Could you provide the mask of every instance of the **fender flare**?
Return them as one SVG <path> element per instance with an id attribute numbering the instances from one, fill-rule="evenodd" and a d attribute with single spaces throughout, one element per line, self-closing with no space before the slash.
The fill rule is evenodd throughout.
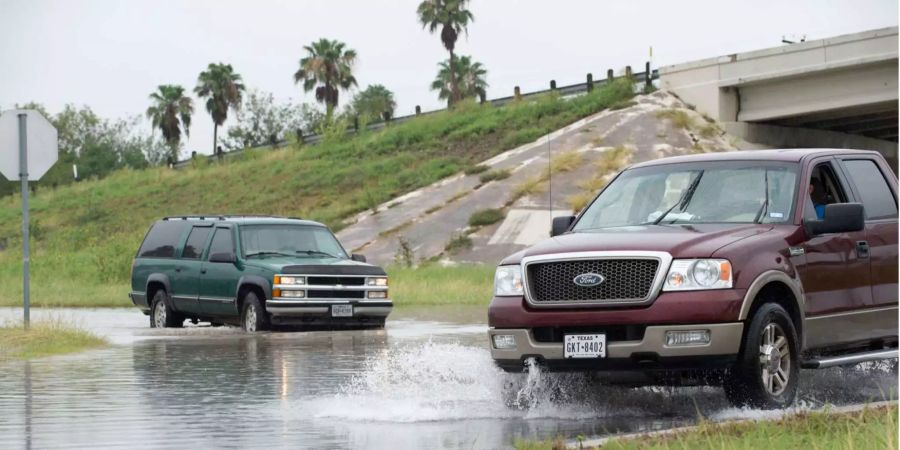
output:
<path id="1" fill-rule="evenodd" d="M 802 329 L 805 322 L 805 298 L 802 283 L 799 278 L 793 278 L 784 272 L 777 270 L 768 270 L 757 276 L 748 288 L 743 300 L 738 319 L 741 321 L 747 320 L 749 313 L 754 301 L 761 290 L 768 284 L 772 282 L 780 282 L 787 286 L 791 291 L 795 299 L 796 305 L 800 315 L 798 319 L 800 327 L 797 331 L 801 338 L 801 347 L 805 348 L 805 334 Z"/>
<path id="2" fill-rule="evenodd" d="M 257 275 L 244 275 L 238 281 L 235 293 L 235 300 L 236 304 L 241 300 L 237 297 L 242 287 L 246 285 L 250 285 L 258 287 L 264 292 L 264 298 L 259 300 L 264 301 L 272 298 L 272 288 L 269 280 Z"/>
<path id="3" fill-rule="evenodd" d="M 149 294 L 149 284 L 156 282 L 162 284 L 167 294 L 166 299 L 170 308 L 175 309 L 172 299 L 172 292 L 170 282 L 168 276 L 162 273 L 154 273 L 148 276 L 145 286 L 145 294 L 147 297 L 148 306 L 152 306 L 152 299 Z"/>

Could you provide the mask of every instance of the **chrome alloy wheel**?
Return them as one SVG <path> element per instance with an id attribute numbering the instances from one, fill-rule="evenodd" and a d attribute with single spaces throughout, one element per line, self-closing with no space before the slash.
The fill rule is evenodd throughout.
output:
<path id="1" fill-rule="evenodd" d="M 783 329 L 777 323 L 770 323 L 764 328 L 761 338 L 759 359 L 762 381 L 768 393 L 775 396 L 780 395 L 787 387 L 789 380 L 791 368 L 791 355 L 787 337 Z"/>
<path id="2" fill-rule="evenodd" d="M 247 306 L 244 321 L 244 329 L 249 332 L 255 332 L 257 324 L 257 314 L 255 306 L 251 304 Z"/>
<path id="3" fill-rule="evenodd" d="M 156 305 L 153 314 L 154 323 L 156 328 L 165 328 L 166 324 L 166 307 L 164 302 L 160 301 L 156 303 Z"/>

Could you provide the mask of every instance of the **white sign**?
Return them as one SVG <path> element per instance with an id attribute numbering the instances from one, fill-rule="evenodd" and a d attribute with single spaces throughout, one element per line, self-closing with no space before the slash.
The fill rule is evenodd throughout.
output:
<path id="1" fill-rule="evenodd" d="M 57 131 L 50 122 L 38 112 L 33 110 L 8 110 L 0 114 L 0 173 L 11 181 L 20 180 L 19 151 L 19 114 L 27 114 L 26 130 L 27 142 L 27 166 L 29 180 L 38 180 L 51 168 L 58 158 L 58 152 Z"/>

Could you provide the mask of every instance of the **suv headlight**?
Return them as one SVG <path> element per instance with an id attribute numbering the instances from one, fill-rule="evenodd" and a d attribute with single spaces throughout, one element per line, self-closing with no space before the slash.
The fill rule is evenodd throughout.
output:
<path id="1" fill-rule="evenodd" d="M 495 273 L 494 292 L 495 296 L 519 296 L 524 294 L 521 266 L 517 265 L 498 266 Z"/>
<path id="2" fill-rule="evenodd" d="M 723 289 L 732 288 L 733 284 L 731 265 L 729 261 L 722 259 L 679 259 L 673 261 L 664 283 L 663 290 L 668 291 L 702 290 L 713 289 Z"/>
<path id="3" fill-rule="evenodd" d="M 301 276 L 276 275 L 274 278 L 274 284 L 279 285 L 306 285 L 306 278 Z"/>

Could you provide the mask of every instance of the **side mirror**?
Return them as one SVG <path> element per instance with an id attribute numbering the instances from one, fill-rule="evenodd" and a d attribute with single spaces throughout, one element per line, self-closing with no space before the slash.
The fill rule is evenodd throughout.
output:
<path id="1" fill-rule="evenodd" d="M 352 254 L 351 256 L 351 260 L 364 263 L 367 261 L 365 256 L 361 254 Z"/>
<path id="2" fill-rule="evenodd" d="M 851 232 L 863 230 L 865 225 L 865 216 L 863 204 L 857 203 L 837 203 L 825 205 L 824 219 L 804 221 L 804 226 L 808 236 L 813 237 L 823 234 Z"/>
<path id="3" fill-rule="evenodd" d="M 552 222 L 551 237 L 554 237 L 564 233 L 569 230 L 569 228 L 575 220 L 575 216 L 564 216 L 560 217 L 555 217 Z"/>
<path id="4" fill-rule="evenodd" d="M 214 263 L 232 263 L 236 262 L 235 254 L 230 252 L 220 252 L 211 254 L 209 258 L 209 262 Z"/>

